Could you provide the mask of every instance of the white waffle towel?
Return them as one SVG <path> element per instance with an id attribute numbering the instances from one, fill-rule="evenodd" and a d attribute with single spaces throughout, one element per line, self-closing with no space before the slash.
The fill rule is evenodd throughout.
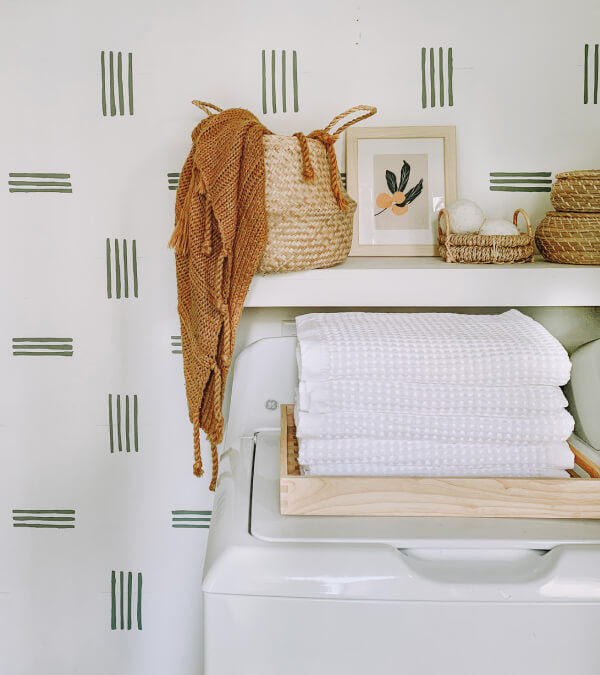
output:
<path id="1" fill-rule="evenodd" d="M 323 464 L 359 465 L 363 464 L 400 465 L 417 465 L 433 467 L 478 467 L 482 468 L 506 464 L 515 465 L 522 464 L 561 469 L 573 468 L 574 456 L 567 442 L 549 443 L 542 445 L 477 444 L 467 443 L 455 444 L 421 440 L 391 440 L 355 439 L 304 439 L 299 441 L 298 462 L 303 465 Z"/>
<path id="2" fill-rule="evenodd" d="M 495 417 L 489 416 L 392 414 L 386 413 L 359 413 L 345 412 L 318 414 L 295 411 L 298 439 L 322 439 L 345 438 L 405 440 L 429 440 L 452 443 L 458 442 L 500 444 L 536 444 L 565 441 L 570 437 L 574 427 L 573 417 L 565 410 L 560 410 L 552 413 L 537 414 L 526 417 Z"/>
<path id="3" fill-rule="evenodd" d="M 514 309 L 498 315 L 478 315 L 439 313 L 371 313 L 349 312 L 308 314 L 297 317 L 299 378 L 304 381 L 318 381 L 334 379 L 385 380 L 440 384 L 479 384 L 497 386 L 532 385 L 563 385 L 569 380 L 570 362 L 566 350 L 542 325 Z"/>
<path id="4" fill-rule="evenodd" d="M 522 465 L 504 465 L 482 469 L 478 468 L 448 467 L 441 469 L 418 465 L 413 467 L 375 464 L 370 465 L 360 464 L 315 464 L 307 466 L 301 466 L 301 473 L 305 475 L 383 475 L 414 476 L 495 477 L 529 477 L 552 478 L 565 478 L 570 475 L 565 471 L 552 468 Z"/>
<path id="5" fill-rule="evenodd" d="M 461 414 L 479 414 L 495 416 L 527 416 L 534 412 L 551 412 L 567 407 L 567 400 L 559 387 L 535 385 L 493 387 L 481 385 L 427 384 L 388 380 L 373 380 L 339 379 L 319 381 L 300 381 L 295 403 L 301 412 L 326 413 L 342 410 L 350 412 L 373 412 Z"/>

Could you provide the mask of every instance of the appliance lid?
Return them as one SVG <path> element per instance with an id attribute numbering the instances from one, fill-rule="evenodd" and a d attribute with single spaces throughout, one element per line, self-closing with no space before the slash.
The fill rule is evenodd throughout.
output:
<path id="1" fill-rule="evenodd" d="M 491 550 L 524 549 L 548 550 L 562 544 L 600 544 L 600 520 L 475 518 L 393 517 L 307 516 L 281 516 L 279 505 L 279 431 L 270 430 L 256 432 L 250 504 L 250 535 L 266 542 L 309 543 L 387 544 L 399 549 L 486 549 Z"/>

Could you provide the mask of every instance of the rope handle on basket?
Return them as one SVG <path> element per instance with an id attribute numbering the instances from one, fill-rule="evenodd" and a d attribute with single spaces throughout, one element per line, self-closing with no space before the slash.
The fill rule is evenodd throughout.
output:
<path id="1" fill-rule="evenodd" d="M 438 231 L 440 235 L 444 234 L 441 223 L 443 217 L 445 219 L 445 236 L 447 237 L 451 235 L 450 224 L 450 217 L 447 209 L 443 208 L 438 213 Z M 523 214 L 526 224 L 528 236 L 533 236 L 530 219 L 528 213 L 523 209 L 520 208 L 515 210 L 513 217 L 513 224 L 517 227 L 519 214 Z"/>
<path id="2" fill-rule="evenodd" d="M 199 108 L 209 116 L 215 114 L 209 109 L 211 109 L 219 113 L 224 111 L 216 105 L 210 103 L 197 100 L 193 100 L 191 103 Z"/>
<path id="3" fill-rule="evenodd" d="M 526 224 L 528 237 L 532 237 L 533 235 L 530 219 L 528 213 L 523 209 L 520 208 L 515 210 L 513 217 L 513 224 L 518 228 L 518 219 L 519 213 L 523 214 Z"/>
<path id="4" fill-rule="evenodd" d="M 360 121 L 372 116 L 377 113 L 377 108 L 371 106 L 361 105 L 357 105 L 334 117 L 332 121 L 325 127 L 324 131 L 336 139 L 337 139 L 344 130 Z M 367 111 L 362 115 L 347 122 L 334 132 L 333 130 L 336 124 L 349 115 L 361 111 Z"/>
<path id="5" fill-rule="evenodd" d="M 445 236 L 449 237 L 451 233 L 450 228 L 450 217 L 449 213 L 446 208 L 442 208 L 438 213 L 438 234 L 443 236 L 442 224 L 441 226 L 442 217 L 445 217 L 446 226 L 445 229 Z"/>

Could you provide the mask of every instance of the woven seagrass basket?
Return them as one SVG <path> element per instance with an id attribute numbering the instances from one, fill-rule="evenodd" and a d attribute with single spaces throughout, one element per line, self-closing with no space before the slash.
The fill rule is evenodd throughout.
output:
<path id="1" fill-rule="evenodd" d="M 600 212 L 600 170 L 588 170 L 586 171 L 576 171 L 557 173 L 551 191 L 551 202 L 555 209 L 562 212 L 580 212 L 595 213 Z"/>
<path id="2" fill-rule="evenodd" d="M 441 209 L 438 214 L 438 232 L 439 254 L 446 262 L 506 264 L 532 262 L 534 258 L 534 239 L 529 216 L 523 209 L 518 209 L 514 212 L 513 223 L 517 225 L 519 213 L 523 214 L 528 232 L 515 235 L 495 235 L 461 234 L 452 233 L 449 212 L 445 209 Z M 445 218 L 445 230 L 442 229 L 442 218 Z"/>
<path id="3" fill-rule="evenodd" d="M 358 105 L 336 116 L 325 129 L 316 131 L 306 137 L 300 133 L 290 136 L 267 134 L 263 136 L 265 171 L 265 200 L 267 227 L 267 240 L 264 252 L 257 269 L 257 273 L 272 273 L 331 267 L 344 261 L 348 255 L 352 244 L 353 220 L 357 205 L 349 196 L 341 180 L 333 147 L 341 133 L 350 126 L 375 114 L 378 110 L 374 107 Z M 213 104 L 197 101 L 192 102 L 209 115 L 223 111 Z M 361 113 L 338 127 L 338 123 L 356 113 Z"/>
<path id="4" fill-rule="evenodd" d="M 552 262 L 586 265 L 584 264 L 595 265 L 600 264 L 600 214 L 585 213 L 548 212 L 536 229 L 535 241 L 543 257 Z"/>

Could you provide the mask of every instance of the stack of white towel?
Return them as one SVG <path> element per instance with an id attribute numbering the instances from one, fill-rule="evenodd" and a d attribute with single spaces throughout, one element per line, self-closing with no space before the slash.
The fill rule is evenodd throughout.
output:
<path id="1" fill-rule="evenodd" d="M 300 466 L 304 474 L 323 475 L 517 476 L 564 477 L 573 465 L 573 455 L 566 441 L 573 429 L 573 419 L 565 409 L 567 402 L 560 388 L 569 381 L 570 363 L 566 350 L 543 326 L 518 311 L 511 310 L 499 315 L 465 315 L 442 313 L 315 313 L 297 317 L 299 387 L 295 407 Z"/>

